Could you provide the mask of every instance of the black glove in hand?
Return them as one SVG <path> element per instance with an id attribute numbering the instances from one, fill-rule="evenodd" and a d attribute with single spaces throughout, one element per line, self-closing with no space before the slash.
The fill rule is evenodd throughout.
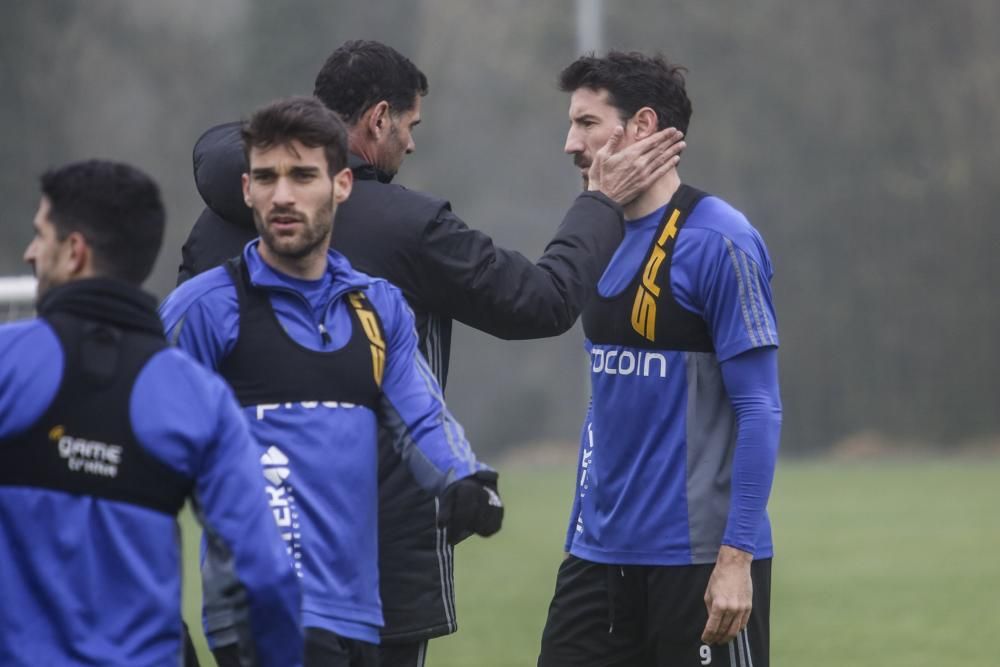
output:
<path id="1" fill-rule="evenodd" d="M 448 542 L 453 546 L 474 533 L 484 537 L 492 535 L 500 530 L 504 512 L 503 503 L 497 491 L 497 473 L 490 471 L 480 471 L 469 477 L 456 481 L 446 488 L 440 498 L 440 510 L 438 516 L 438 525 L 447 528 Z"/>

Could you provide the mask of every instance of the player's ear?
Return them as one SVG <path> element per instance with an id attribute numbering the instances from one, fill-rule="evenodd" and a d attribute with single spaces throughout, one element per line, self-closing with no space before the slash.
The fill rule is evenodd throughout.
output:
<path id="1" fill-rule="evenodd" d="M 248 207 L 252 208 L 251 200 L 250 195 L 250 181 L 249 174 L 243 173 L 241 177 L 242 188 L 244 201 Z"/>
<path id="2" fill-rule="evenodd" d="M 338 205 L 349 198 L 353 185 L 353 173 L 349 167 L 346 167 L 335 174 L 333 178 L 334 186 L 334 201 Z"/>
<path id="3" fill-rule="evenodd" d="M 65 250 L 64 258 L 63 259 L 69 276 L 79 276 L 84 274 L 91 268 L 92 258 L 92 251 L 86 240 L 80 232 L 73 231 L 69 234 L 62 246 Z"/>
<path id="4" fill-rule="evenodd" d="M 654 134 L 657 130 L 658 126 L 658 118 L 656 113 L 651 107 L 642 107 L 632 117 L 635 135 L 634 139 L 638 140 Z"/>

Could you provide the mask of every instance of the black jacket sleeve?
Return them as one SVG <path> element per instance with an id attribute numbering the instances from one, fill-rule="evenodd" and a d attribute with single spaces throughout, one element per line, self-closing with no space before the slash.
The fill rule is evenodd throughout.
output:
<path id="1" fill-rule="evenodd" d="M 446 207 L 424 230 L 420 246 L 421 271 L 430 310 L 445 313 L 470 326 L 503 339 L 527 339 L 559 335 L 571 327 L 593 294 L 597 283 L 622 238 L 623 216 L 621 207 L 600 193 L 585 192 L 576 199 L 541 258 L 535 264 L 518 252 L 496 247 L 489 236 L 469 227 Z"/>

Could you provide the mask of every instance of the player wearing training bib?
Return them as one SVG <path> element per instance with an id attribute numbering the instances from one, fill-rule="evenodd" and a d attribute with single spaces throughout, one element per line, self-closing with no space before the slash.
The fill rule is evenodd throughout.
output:
<path id="1" fill-rule="evenodd" d="M 0 665 L 7 667 L 134 667 L 180 665 L 182 649 L 181 562 L 177 515 L 187 499 L 211 544 L 226 556 L 234 605 L 233 631 L 247 637 L 247 652 L 259 667 L 302 666 L 301 595 L 266 501 L 254 442 L 231 391 L 221 379 L 167 344 L 153 296 L 140 290 L 160 248 L 165 218 L 158 187 L 147 175 L 128 165 L 93 159 L 67 165 L 42 176 L 43 197 L 34 221 L 35 235 L 24 255 L 38 279 L 38 318 L 0 326 L 0 601 Z"/>
<path id="2" fill-rule="evenodd" d="M 776 354 L 778 336 L 769 282 L 773 272 L 764 241 L 743 215 L 722 200 L 681 183 L 671 174 L 626 211 L 625 237 L 598 284 L 597 294 L 582 314 L 593 396 L 582 430 L 576 490 L 565 545 L 568 556 L 560 568 L 538 665 L 736 665 L 767 665 L 771 538 L 766 506 L 774 470 L 780 425 Z M 623 142 L 641 136 L 663 122 L 685 129 L 690 111 L 679 72 L 659 58 L 613 53 L 604 59 L 582 58 L 563 72 L 562 88 L 573 93 L 567 149 L 584 168 L 602 124 L 624 123 Z"/>
<path id="3" fill-rule="evenodd" d="M 328 247 L 336 208 L 350 193 L 352 178 L 347 163 L 346 131 L 336 114 L 312 98 L 288 98 L 258 110 L 241 129 L 249 167 L 243 178 L 245 202 L 252 208 L 260 239 L 248 243 L 241 255 L 180 285 L 160 307 L 169 338 L 230 383 L 260 444 L 259 455 L 270 504 L 301 584 L 306 667 L 367 667 L 379 664 L 377 646 L 383 617 L 379 595 L 378 548 L 378 430 L 384 428 L 415 481 L 440 502 L 443 534 L 491 534 L 499 529 L 502 511 L 494 472 L 476 459 L 460 427 L 445 408 L 440 388 L 418 349 L 413 317 L 397 287 L 354 270 L 346 258 Z M 221 667 L 243 664 L 226 560 L 210 548 L 203 563 L 206 632 Z"/>
<path id="4" fill-rule="evenodd" d="M 581 488 L 574 505 L 572 527 L 566 543 L 569 553 L 589 560 L 640 565 L 685 565 L 714 562 L 721 543 L 738 546 L 763 559 L 772 556 L 770 528 L 765 509 L 766 497 L 752 492 L 732 499 L 730 480 L 734 474 L 759 481 L 773 461 L 766 457 L 734 457 L 737 435 L 735 414 L 724 384 L 720 364 L 754 348 L 776 346 L 778 341 L 768 281 L 772 271 L 762 239 L 740 213 L 722 201 L 682 184 L 669 205 L 626 225 L 626 237 L 598 285 L 599 298 L 584 312 L 585 343 L 591 358 L 592 404 L 584 425 L 580 469 Z"/>
<path id="5" fill-rule="evenodd" d="M 415 151 L 414 134 L 422 116 L 422 98 L 427 92 L 427 79 L 410 60 L 386 44 L 364 40 L 346 42 L 333 52 L 316 76 L 315 96 L 347 123 L 354 185 L 350 198 L 337 209 L 332 247 L 347 257 L 356 269 L 399 286 L 415 316 L 419 349 L 444 390 L 449 368 L 453 319 L 504 340 L 556 336 L 573 326 L 622 237 L 622 204 L 675 164 L 682 144 L 669 145 L 676 132 L 669 129 L 629 148 L 576 199 L 538 262 L 496 244 L 488 235 L 470 227 L 452 211 L 447 200 L 399 185 L 393 178 L 409 154 Z M 457 631 L 452 545 L 437 525 L 436 499 L 419 487 L 385 431 L 380 439 L 379 506 L 379 549 L 380 593 L 385 621 L 379 646 L 381 664 L 396 667 L 424 667 L 429 639 Z M 184 246 L 179 282 L 216 266 L 233 256 L 258 233 L 240 192 L 239 176 L 246 167 L 237 124 L 229 123 L 207 130 L 194 147 L 195 180 L 206 205 Z"/>

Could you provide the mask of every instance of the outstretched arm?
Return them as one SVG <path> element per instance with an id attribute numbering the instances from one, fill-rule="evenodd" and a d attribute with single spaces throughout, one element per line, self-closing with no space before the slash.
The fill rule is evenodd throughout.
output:
<path id="1" fill-rule="evenodd" d="M 430 310 L 447 314 L 474 328 L 504 339 L 524 339 L 559 335 L 570 328 L 584 308 L 623 235 L 622 202 L 628 202 L 662 172 L 675 167 L 684 146 L 675 130 L 666 130 L 618 151 L 616 138 L 594 160 L 595 177 L 588 190 L 576 199 L 537 264 L 520 253 L 496 246 L 488 235 L 471 228 L 446 208 L 426 227 L 420 241 L 420 266 L 421 296 Z"/>

